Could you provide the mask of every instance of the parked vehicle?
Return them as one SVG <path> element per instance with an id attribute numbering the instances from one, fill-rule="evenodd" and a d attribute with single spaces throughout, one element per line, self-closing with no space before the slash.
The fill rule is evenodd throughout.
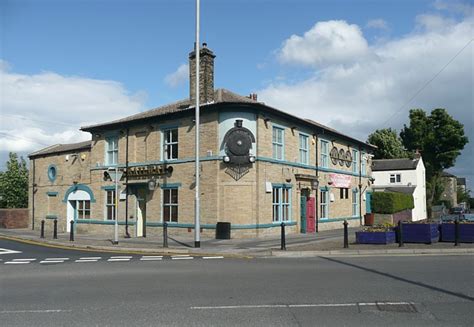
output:
<path id="1" fill-rule="evenodd" d="M 451 210 L 451 214 L 461 214 L 465 213 L 465 211 L 463 207 L 453 207 Z"/>

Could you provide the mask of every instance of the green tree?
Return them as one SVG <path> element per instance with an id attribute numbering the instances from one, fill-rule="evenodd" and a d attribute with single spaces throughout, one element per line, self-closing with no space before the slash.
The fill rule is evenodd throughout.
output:
<path id="1" fill-rule="evenodd" d="M 409 116 L 410 122 L 409 126 L 405 125 L 400 134 L 404 147 L 411 152 L 418 150 L 421 152 L 426 169 L 427 195 L 428 209 L 431 205 L 440 201 L 441 189 L 441 175 L 442 171 L 455 165 L 456 158 L 460 155 L 461 151 L 468 142 L 468 138 L 465 136 L 463 124 L 451 117 L 445 109 L 438 108 L 433 110 L 429 117 L 423 109 L 411 109 Z"/>
<path id="2" fill-rule="evenodd" d="M 389 128 L 377 130 L 369 135 L 367 142 L 373 145 L 377 146 L 377 148 L 374 152 L 374 159 L 391 159 L 404 158 L 409 157 L 407 153 L 404 149 L 401 139 L 397 135 L 396 130 Z"/>
<path id="3" fill-rule="evenodd" d="M 463 202 L 467 204 L 469 203 L 470 195 L 470 190 L 462 188 L 463 187 L 459 186 L 457 188 L 457 203 L 463 203 Z"/>
<path id="4" fill-rule="evenodd" d="M 28 171 L 25 160 L 21 157 L 19 159 L 17 153 L 9 153 L 9 159 L 7 163 L 7 170 L 0 174 L 0 208 L 24 208 L 28 207 Z"/>

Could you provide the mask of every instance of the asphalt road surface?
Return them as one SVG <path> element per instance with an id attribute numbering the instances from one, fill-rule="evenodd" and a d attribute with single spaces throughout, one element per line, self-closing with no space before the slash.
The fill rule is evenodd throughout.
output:
<path id="1" fill-rule="evenodd" d="M 33 246 L 0 239 L 0 326 L 7 326 L 416 326 L 474 326 L 474 256 L 404 256 L 288 259 L 242 259 L 175 256 L 155 256 L 75 251 Z"/>

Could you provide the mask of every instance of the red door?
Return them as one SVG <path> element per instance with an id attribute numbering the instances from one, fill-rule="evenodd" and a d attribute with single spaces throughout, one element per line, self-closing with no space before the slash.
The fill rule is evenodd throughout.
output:
<path id="1" fill-rule="evenodd" d="M 306 203 L 306 221 L 307 219 L 306 229 L 307 233 L 314 233 L 315 231 L 315 197 L 308 197 Z"/>

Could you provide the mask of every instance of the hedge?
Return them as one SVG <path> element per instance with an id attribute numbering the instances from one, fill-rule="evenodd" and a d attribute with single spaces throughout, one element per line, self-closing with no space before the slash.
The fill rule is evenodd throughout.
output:
<path id="1" fill-rule="evenodd" d="M 414 203 L 413 196 L 411 195 L 401 193 L 379 192 L 374 192 L 372 195 L 372 207 L 374 213 L 387 214 L 391 214 L 405 210 L 414 208 Z"/>

